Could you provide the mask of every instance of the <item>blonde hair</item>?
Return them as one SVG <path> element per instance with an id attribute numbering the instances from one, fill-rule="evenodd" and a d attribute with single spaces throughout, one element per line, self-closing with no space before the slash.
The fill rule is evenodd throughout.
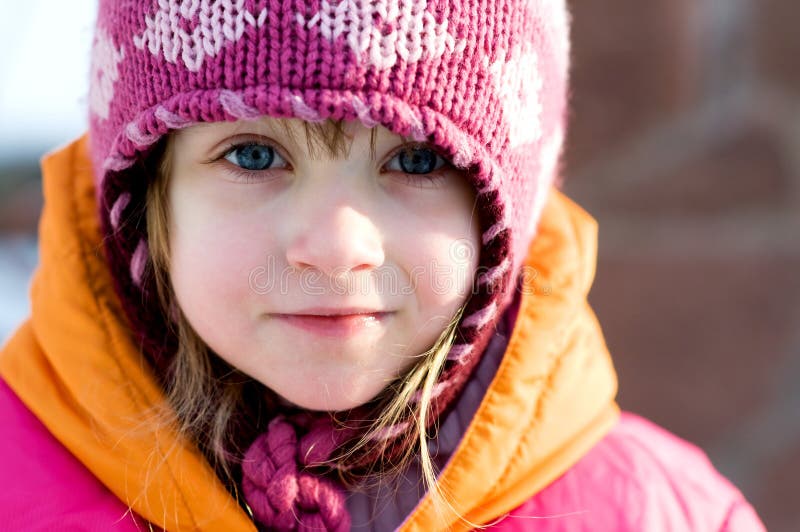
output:
<path id="1" fill-rule="evenodd" d="M 239 444 L 248 443 L 240 432 L 250 419 L 270 421 L 262 416 L 270 411 L 270 405 L 252 404 L 267 401 L 266 388 L 229 365 L 216 356 L 194 330 L 176 303 L 169 276 L 170 250 L 168 234 L 169 220 L 168 184 L 171 171 L 171 135 L 159 146 L 160 160 L 156 174 L 147 189 L 146 208 L 147 234 L 157 293 L 164 315 L 171 317 L 171 326 L 178 339 L 178 348 L 171 362 L 165 393 L 179 431 L 198 445 L 229 489 L 238 495 L 231 466 L 244 454 Z M 324 465 L 337 472 L 343 484 L 353 488 L 364 487 L 373 482 L 377 484 L 400 472 L 413 461 L 415 448 L 418 452 L 423 483 L 440 510 L 446 497 L 438 483 L 427 442 L 435 435 L 428 434 L 429 413 L 433 399 L 433 388 L 443 369 L 464 309 L 463 305 L 451 319 L 435 343 L 406 374 L 392 383 L 371 402 L 375 418 L 368 421 L 363 436 L 349 443 Z M 311 153 L 322 147 L 333 157 L 342 155 L 348 148 L 341 121 L 330 120 L 319 124 L 304 123 L 306 138 Z M 386 434 L 411 419 L 411 424 L 404 433 L 404 453 L 390 463 L 382 460 L 357 475 L 349 473 L 365 454 L 382 453 L 391 439 Z M 370 145 L 374 155 L 375 132 L 373 128 Z M 287 133 L 292 134 L 288 124 L 283 122 Z M 264 429 L 250 426 L 251 432 Z M 256 415 L 243 415 L 248 409 Z"/>

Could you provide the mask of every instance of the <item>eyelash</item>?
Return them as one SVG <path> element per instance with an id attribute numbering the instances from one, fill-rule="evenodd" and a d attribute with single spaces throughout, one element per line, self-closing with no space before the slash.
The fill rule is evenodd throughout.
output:
<path id="1" fill-rule="evenodd" d="M 440 158 L 443 162 L 442 166 L 426 174 L 413 174 L 395 170 L 391 171 L 404 177 L 405 184 L 425 189 L 430 188 L 437 188 L 441 187 L 446 179 L 443 172 L 452 167 L 451 163 L 434 148 L 428 144 L 422 143 L 409 143 L 401 146 L 394 150 L 383 166 L 385 166 L 404 151 L 411 149 L 424 149 L 429 150 L 434 153 L 436 157 Z"/>
<path id="2" fill-rule="evenodd" d="M 226 171 L 232 175 L 238 181 L 248 184 L 260 183 L 266 181 L 264 174 L 269 172 L 292 169 L 287 159 L 274 144 L 264 139 L 253 140 L 231 141 L 224 149 L 221 154 L 211 161 L 224 164 Z M 446 178 L 442 175 L 444 170 L 452 168 L 452 164 L 430 145 L 422 143 L 410 143 L 398 147 L 391 155 L 383 166 L 381 172 L 386 165 L 405 150 L 419 148 L 431 150 L 436 156 L 441 158 L 443 163 L 440 167 L 426 174 L 413 174 L 395 170 L 390 171 L 404 178 L 404 184 L 422 189 L 439 188 Z M 267 147 L 273 150 L 276 155 L 285 161 L 288 168 L 270 168 L 262 170 L 247 170 L 225 159 L 236 150 L 255 145 Z"/>
<path id="3" fill-rule="evenodd" d="M 220 155 L 212 160 L 212 162 L 223 164 L 226 171 L 230 174 L 238 181 L 247 184 L 252 184 L 267 181 L 263 175 L 279 170 L 291 169 L 291 165 L 288 162 L 288 158 L 283 155 L 281 151 L 272 143 L 263 139 L 244 139 L 246 140 L 233 141 L 228 143 Z M 262 146 L 267 147 L 273 150 L 274 154 L 284 160 L 289 168 L 271 168 L 258 171 L 254 170 L 248 170 L 226 160 L 227 157 L 236 150 L 244 148 L 250 146 Z"/>

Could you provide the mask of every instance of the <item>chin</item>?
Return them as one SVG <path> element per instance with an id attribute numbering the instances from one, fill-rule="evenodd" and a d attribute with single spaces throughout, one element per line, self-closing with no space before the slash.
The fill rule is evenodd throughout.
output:
<path id="1" fill-rule="evenodd" d="M 359 389 L 351 387 L 347 390 L 340 390 L 335 394 L 332 386 L 318 385 L 306 387 L 307 390 L 315 390 L 315 393 L 307 393 L 303 390 L 292 390 L 293 393 L 282 393 L 275 391 L 284 399 L 295 406 L 312 411 L 327 411 L 332 412 L 349 410 L 367 403 L 379 394 L 382 389 Z"/>

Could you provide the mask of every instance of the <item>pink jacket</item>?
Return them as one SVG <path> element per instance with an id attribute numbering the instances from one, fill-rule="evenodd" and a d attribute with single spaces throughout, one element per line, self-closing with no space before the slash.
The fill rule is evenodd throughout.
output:
<path id="1" fill-rule="evenodd" d="M 539 532 L 596 531 L 696 531 L 753 532 L 766 530 L 757 515 L 739 491 L 717 472 L 700 449 L 634 414 L 624 411 L 615 427 L 565 474 L 489 529 L 504 532 L 535 530 Z M 0 434 L 0 470 L 8 488 L 0 496 L 0 530 L 51 531 L 55 530 L 126 531 L 147 530 L 147 526 L 128 513 L 128 508 L 56 440 L 4 382 L 0 381 L 0 419 L 4 420 Z"/>

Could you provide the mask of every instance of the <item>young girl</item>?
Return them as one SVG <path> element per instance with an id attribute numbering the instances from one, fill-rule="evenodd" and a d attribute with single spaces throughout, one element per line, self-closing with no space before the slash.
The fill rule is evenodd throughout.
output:
<path id="1" fill-rule="evenodd" d="M 586 300 L 595 270 L 596 221 L 555 187 L 565 123 L 568 70 L 568 16 L 562 0 L 330 0 L 300 1 L 250 0 L 101 0 L 92 56 L 89 133 L 43 160 L 45 207 L 40 224 L 41 262 L 31 287 L 32 315 L 4 347 L 0 358 L 1 466 L 7 488 L 0 499 L 0 528 L 12 530 L 467 530 L 763 530 L 754 510 L 697 448 L 615 405 L 616 378 L 601 330 Z"/>

